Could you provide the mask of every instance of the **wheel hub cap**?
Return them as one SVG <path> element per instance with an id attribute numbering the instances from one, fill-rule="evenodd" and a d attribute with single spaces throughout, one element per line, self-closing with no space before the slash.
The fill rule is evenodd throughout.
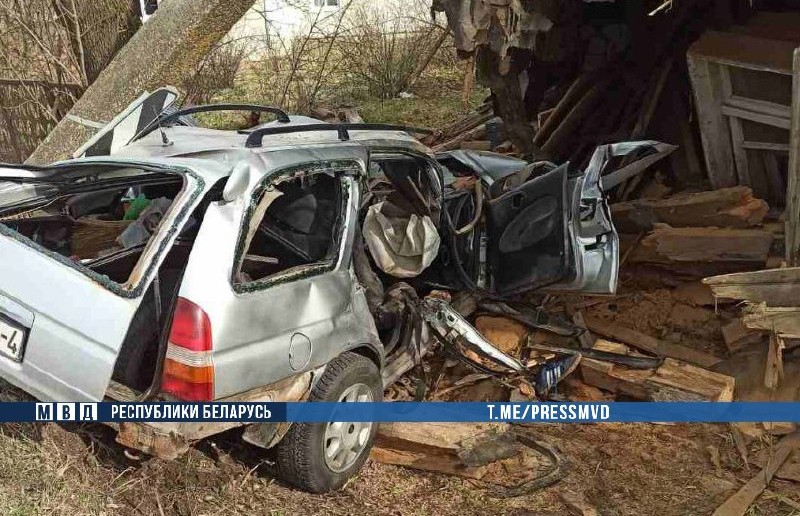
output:
<path id="1" fill-rule="evenodd" d="M 351 467 L 362 454 L 365 449 L 371 433 L 373 422 L 331 422 L 326 425 L 324 436 L 324 453 L 326 465 L 334 472 L 341 472 Z M 343 402 L 370 402 L 374 401 L 372 390 L 366 384 L 355 384 L 344 391 L 338 401 Z"/>

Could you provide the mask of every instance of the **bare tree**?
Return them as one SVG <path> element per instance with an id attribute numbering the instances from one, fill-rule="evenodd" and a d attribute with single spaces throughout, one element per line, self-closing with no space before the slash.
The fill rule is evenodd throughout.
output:
<path id="1" fill-rule="evenodd" d="M 420 23 L 421 18 L 418 11 L 408 9 L 408 5 L 392 4 L 384 9 L 364 5 L 359 6 L 346 25 L 345 35 L 342 39 L 343 49 L 344 68 L 352 81 L 364 84 L 372 95 L 384 98 L 391 98 L 406 90 L 419 75 L 444 41 L 446 32 L 435 23 Z"/>
<path id="2" fill-rule="evenodd" d="M 86 87 L 97 77 L 114 55 L 136 30 L 140 23 L 131 7 L 130 0 L 0 0 L 0 114 L 5 122 L 0 131 L 0 151 L 4 159 L 24 159 L 71 107 Z M 6 154 L 8 148 L 14 148 L 13 154 Z"/>

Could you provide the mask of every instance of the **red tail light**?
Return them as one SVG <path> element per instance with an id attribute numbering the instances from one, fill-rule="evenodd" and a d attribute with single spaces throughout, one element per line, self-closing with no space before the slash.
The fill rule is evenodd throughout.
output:
<path id="1" fill-rule="evenodd" d="M 197 305 L 183 298 L 178 298 L 173 317 L 164 365 L 162 381 L 162 391 L 188 401 L 212 401 L 214 396 L 214 371 L 211 353 L 213 346 L 210 320 L 207 314 Z"/>

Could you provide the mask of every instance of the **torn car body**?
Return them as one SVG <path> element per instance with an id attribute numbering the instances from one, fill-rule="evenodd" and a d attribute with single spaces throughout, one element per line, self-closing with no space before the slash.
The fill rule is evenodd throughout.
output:
<path id="1" fill-rule="evenodd" d="M 612 161 L 605 146 L 585 172 L 546 163 L 529 164 L 489 154 L 448 154 L 436 156 L 405 131 L 385 127 L 332 125 L 280 112 L 279 119 L 244 133 L 198 128 L 181 115 L 148 126 L 122 119 L 107 130 L 147 126 L 133 136 L 111 135 L 129 143 L 104 156 L 88 145 L 88 156 L 40 168 L 0 167 L 0 376 L 42 400 L 75 401 L 176 399 L 202 401 L 303 401 L 330 361 L 348 351 L 363 355 L 377 364 L 385 387 L 418 362 L 429 338 L 424 328 L 409 334 L 409 307 L 433 289 L 471 289 L 501 297 L 536 289 L 612 293 L 616 289 L 619 246 L 600 181 Z M 376 238 L 388 238 L 396 221 L 425 220 L 424 236 L 435 236 L 436 247 L 417 273 L 399 279 L 376 266 L 364 221 L 379 202 L 391 207 Z M 118 440 L 128 446 L 171 458 L 193 441 L 236 425 L 139 424 L 119 426 Z M 286 431 L 250 432 L 248 441 L 271 447 Z M 416 256 L 415 239 L 403 240 L 403 257 Z M 653 149 L 652 141 L 628 146 L 629 150 Z"/>

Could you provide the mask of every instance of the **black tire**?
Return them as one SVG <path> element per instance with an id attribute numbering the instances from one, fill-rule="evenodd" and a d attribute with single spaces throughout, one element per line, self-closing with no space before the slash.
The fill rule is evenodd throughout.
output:
<path id="1" fill-rule="evenodd" d="M 341 472 L 334 471 L 328 467 L 324 457 L 324 439 L 326 423 L 295 423 L 280 442 L 274 448 L 276 462 L 277 474 L 280 479 L 296 487 L 314 493 L 323 493 L 339 489 L 354 475 L 359 471 L 367 459 L 379 425 L 373 423 L 366 446 L 352 465 Z M 351 352 L 346 352 L 330 362 L 309 396 L 309 401 L 338 401 L 346 389 L 361 382 L 372 390 L 374 401 L 382 401 L 382 383 L 379 370 L 375 363 L 367 357 Z"/>

